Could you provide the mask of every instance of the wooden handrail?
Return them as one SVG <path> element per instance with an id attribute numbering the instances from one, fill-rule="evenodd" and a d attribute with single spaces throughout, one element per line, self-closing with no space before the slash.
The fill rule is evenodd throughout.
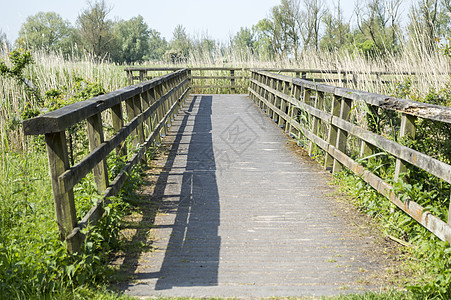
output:
<path id="1" fill-rule="evenodd" d="M 398 112 L 401 116 L 401 128 L 399 132 L 400 137 L 407 135 L 414 139 L 415 133 L 415 118 L 421 118 L 451 124 L 451 108 L 423 103 L 376 94 L 321 84 L 306 80 L 295 78 L 260 70 L 251 70 L 251 76 L 249 90 L 250 97 L 287 132 L 298 137 L 303 136 L 309 140 L 308 149 L 310 155 L 316 145 L 326 154 L 324 167 L 335 172 L 340 171 L 342 167 L 346 167 L 386 197 L 405 212 L 442 240 L 451 242 L 451 217 L 447 223 L 427 211 L 420 205 L 412 200 L 402 201 L 392 186 L 362 166 L 346 154 L 347 141 L 351 137 L 361 140 L 360 158 L 368 157 L 377 149 L 390 154 L 396 158 L 395 180 L 399 180 L 399 175 L 404 169 L 406 164 L 411 164 L 451 184 L 451 166 L 428 155 L 412 149 L 368 130 L 351 122 L 349 116 L 352 109 L 359 103 L 363 103 L 372 108 L 386 109 Z M 322 104 L 326 96 L 332 99 L 330 111 L 325 111 Z M 325 124 L 329 129 L 326 136 L 321 136 L 318 131 L 319 124 Z M 309 124 L 297 119 L 298 114 L 307 114 L 311 120 Z"/>
<path id="2" fill-rule="evenodd" d="M 282 68 L 260 68 L 259 70 L 278 74 L 290 73 L 294 73 L 296 78 L 312 81 L 316 83 L 332 83 L 336 82 L 345 86 L 357 86 L 359 81 L 360 75 L 369 75 L 373 77 L 372 79 L 365 78 L 365 82 L 369 81 L 375 84 L 382 84 L 384 85 L 394 83 L 393 76 L 412 76 L 421 75 L 421 72 L 402 71 L 400 72 L 374 71 L 366 72 L 360 71 L 325 69 L 324 70 L 318 69 Z M 200 73 L 197 75 L 193 73 L 192 77 L 194 92 L 211 92 L 211 89 L 222 92 L 228 91 L 232 93 L 245 91 L 249 83 L 248 81 L 251 68 L 243 67 L 188 67 L 190 71 Z M 152 72 L 171 72 L 181 69 L 177 67 L 133 67 L 124 69 L 127 74 L 129 84 L 133 84 L 135 80 L 142 81 L 152 78 Z M 199 74 L 205 71 L 211 71 L 208 75 Z M 439 72 L 438 75 L 448 75 L 448 73 Z M 230 73 L 226 77 L 224 73 Z M 390 76 L 384 79 L 383 76 Z M 234 74 L 239 73 L 239 75 Z"/>
<path id="3" fill-rule="evenodd" d="M 193 92 L 204 92 L 208 89 L 211 90 L 219 90 L 222 92 L 228 91 L 232 93 L 239 91 L 245 92 L 248 85 L 247 78 L 248 69 L 246 69 L 235 67 L 190 67 L 189 69 L 192 73 L 191 79 L 193 84 L 192 83 Z M 142 81 L 151 78 L 150 72 L 171 72 L 179 69 L 175 67 L 170 67 L 166 68 L 162 67 L 134 67 L 124 69 L 127 74 L 127 77 L 130 84 L 134 84 L 135 80 Z M 212 72 L 209 74 L 202 74 L 206 71 Z M 134 75 L 137 71 L 139 75 Z M 242 74 L 236 74 L 240 72 Z"/>
<path id="4" fill-rule="evenodd" d="M 81 230 L 89 224 L 95 225 L 104 213 L 104 207 L 108 202 L 108 198 L 117 194 L 124 183 L 131 169 L 143 159 L 145 152 L 159 137 L 167 132 L 168 124 L 185 100 L 190 89 L 190 70 L 182 69 L 166 75 L 84 101 L 73 104 L 23 122 L 24 133 L 28 135 L 45 135 L 51 176 L 57 223 L 60 231 L 60 238 L 66 241 L 69 253 L 80 252 L 85 237 Z M 92 170 L 99 194 L 103 196 L 81 220 L 77 221 L 73 188 L 78 183 Z M 90 153 L 74 166 L 70 168 L 65 131 L 72 126 L 85 120 L 87 125 Z M 121 156 L 126 155 L 125 141 L 129 136 L 133 137 L 134 143 L 138 150 L 126 163 L 123 168 L 110 184 L 108 180 L 108 173 L 106 161 L 107 156 L 114 150 Z M 102 118 L 101 113 L 110 109 L 115 134 L 108 140 L 104 141 Z M 128 124 L 124 124 L 123 117 L 126 113 L 128 117 Z M 122 110 L 125 102 L 125 112 Z"/>

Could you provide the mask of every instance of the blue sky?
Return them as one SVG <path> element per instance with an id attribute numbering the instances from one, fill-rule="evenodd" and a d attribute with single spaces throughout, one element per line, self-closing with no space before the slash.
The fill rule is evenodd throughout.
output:
<path id="1" fill-rule="evenodd" d="M 109 17 L 112 18 L 127 19 L 141 14 L 149 27 L 158 31 L 167 39 L 171 39 L 173 30 L 178 23 L 184 25 L 190 35 L 198 36 L 207 33 L 209 37 L 226 42 L 229 36 L 233 35 L 242 27 L 250 27 L 267 16 L 273 6 L 280 4 L 280 0 L 162 0 L 152 0 L 148 1 L 140 0 L 129 0 L 125 1 L 113 0 L 105 1 L 113 7 Z M 25 21 L 27 17 L 42 11 L 47 12 L 52 11 L 57 13 L 74 24 L 77 17 L 83 8 L 87 7 L 87 0 L 2 0 L 0 15 L 0 28 L 12 42 L 16 39 L 21 24 Z M 354 6 L 354 0 L 340 0 L 346 16 L 350 17 Z M 339 0 L 327 0 L 330 6 Z"/>

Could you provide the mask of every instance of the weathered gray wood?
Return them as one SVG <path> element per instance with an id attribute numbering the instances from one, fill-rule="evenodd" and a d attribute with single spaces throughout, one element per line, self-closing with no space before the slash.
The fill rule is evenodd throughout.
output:
<path id="1" fill-rule="evenodd" d="M 401 125 L 399 134 L 399 138 L 401 139 L 405 137 L 407 137 L 411 139 L 415 139 L 415 135 L 416 127 L 415 125 L 416 117 L 410 116 L 411 115 L 402 114 L 401 117 Z M 405 173 L 407 170 L 405 163 L 401 159 L 397 158 L 396 162 L 395 171 L 395 176 L 394 174 L 395 181 L 397 181 L 402 173 Z"/>
<path id="2" fill-rule="evenodd" d="M 117 179 L 109 187 L 106 162 L 106 158 L 109 153 L 119 148 L 128 136 L 138 133 L 142 146 L 132 160 L 130 167 L 136 165 L 136 157 L 142 158 L 146 150 L 173 114 L 179 102 L 185 99 L 189 88 L 189 73 L 186 69 L 181 71 L 114 92 L 107 95 L 103 95 L 51 113 L 27 122 L 27 129 L 35 125 L 39 128 L 33 130 L 25 129 L 27 133 L 37 133 L 46 132 L 46 140 L 48 151 L 57 220 L 61 239 L 66 239 L 68 251 L 72 253 L 81 251 L 81 244 L 85 238 L 80 230 L 88 224 L 94 224 L 103 216 L 105 199 L 118 191 L 125 179 Z M 69 168 L 65 131 L 54 132 L 52 131 L 78 122 L 84 118 L 88 121 L 88 137 L 91 153 L 75 166 Z M 96 184 L 100 193 L 104 192 L 104 198 L 96 204 L 77 226 L 76 213 L 73 192 L 73 187 L 92 169 Z M 116 132 L 109 141 L 104 141 L 101 111 L 111 108 L 112 124 Z M 158 125 L 146 141 L 142 126 L 159 108 L 165 119 L 160 119 Z M 148 91 L 168 83 L 172 84 L 170 89 L 156 101 L 149 105 L 149 101 L 146 97 Z M 125 101 L 127 114 L 129 123 L 124 127 L 122 108 L 122 101 Z M 49 128 L 42 130 L 39 126 L 49 120 L 54 120 L 49 122 Z M 146 106 L 143 112 L 142 100 Z M 185 93 L 180 92 L 184 87 Z M 175 98 L 180 95 L 183 99 Z M 123 169 L 122 174 L 127 173 Z"/>
<path id="3" fill-rule="evenodd" d="M 346 149 L 347 143 L 348 132 L 340 128 L 339 127 L 337 135 L 337 139 L 335 147 L 340 151 L 344 153 L 346 153 Z M 352 104 L 351 100 L 346 98 L 341 98 L 341 100 L 340 119 L 345 120 L 349 120 L 349 116 Z M 335 159 L 334 162 L 333 169 L 333 173 L 336 173 L 341 171 L 342 170 L 342 166 L 339 162 L 339 161 Z"/>
<path id="4" fill-rule="evenodd" d="M 66 139 L 64 131 L 56 133 L 49 133 L 45 135 L 50 173 L 56 217 L 61 240 L 65 240 L 66 236 L 71 232 L 76 225 L 77 221 L 73 190 L 67 189 L 59 182 L 59 176 L 69 168 L 69 163 Z M 73 243 L 68 243 L 69 251 L 71 252 L 78 252 L 81 246 L 75 242 Z"/>
<path id="5" fill-rule="evenodd" d="M 258 76 L 251 76 L 250 83 L 254 88 L 249 88 L 250 94 L 266 106 L 281 118 L 288 120 L 292 128 L 299 128 L 299 132 L 326 152 L 326 168 L 330 167 L 331 161 L 335 161 L 334 167 L 343 165 L 361 177 L 378 191 L 442 240 L 451 241 L 451 226 L 423 209 L 420 205 L 412 201 L 401 201 L 390 185 L 354 161 L 346 155 L 346 135 L 351 134 L 362 140 L 363 146 L 360 154 L 369 154 L 369 149 L 376 147 L 382 149 L 398 158 L 404 162 L 412 164 L 448 182 L 451 182 L 451 166 L 419 152 L 413 150 L 353 124 L 348 121 L 352 100 L 364 100 L 369 105 L 375 105 L 374 109 L 395 103 L 400 99 L 387 98 L 381 100 L 384 96 L 321 85 L 292 78 L 294 86 L 293 97 L 284 91 L 278 91 L 271 83 L 275 80 L 284 80 L 289 82 L 289 78 L 279 75 L 274 75 L 263 72 L 257 71 Z M 327 141 L 320 138 L 314 130 L 306 125 L 299 123 L 290 115 L 285 114 L 277 105 L 278 102 L 271 102 L 271 97 L 275 97 L 301 110 L 330 125 Z M 298 100 L 301 87 L 306 91 L 311 89 L 321 92 L 327 92 L 333 95 L 332 112 L 329 114 Z M 401 134 L 408 134 L 414 137 L 414 117 L 411 117 L 417 112 L 407 112 L 403 111 L 404 117 Z M 263 89 L 262 93 L 257 93 L 255 89 Z M 444 113 L 431 113 L 435 117 Z M 451 224 L 451 216 L 447 222 Z"/>
<path id="6" fill-rule="evenodd" d="M 231 76 L 192 76 L 192 79 L 223 79 L 232 80 L 241 79 L 245 79 L 245 77 L 243 76 L 238 76 L 235 75 Z M 234 70 L 229 70 L 232 71 Z"/>
<path id="7" fill-rule="evenodd" d="M 142 114 L 142 102 L 141 95 L 138 95 L 133 98 L 134 104 L 135 116 L 138 116 Z M 137 127 L 138 142 L 140 146 L 144 144 L 145 140 L 144 126 L 144 122 L 145 118 Z M 146 157 L 144 155 L 141 160 L 142 165 L 143 164 L 147 163 Z"/>
<path id="8" fill-rule="evenodd" d="M 174 103 L 174 104 L 161 121 L 157 125 L 139 151 L 129 160 L 104 193 L 102 198 L 96 203 L 77 225 L 67 237 L 67 241 L 72 242 L 73 243 L 82 239 L 84 235 L 80 232 L 89 224 L 96 224 L 104 214 L 104 206 L 109 203 L 108 198 L 117 195 L 128 177 L 128 175 L 132 168 L 141 160 L 148 148 L 152 146 L 154 141 L 159 135 L 159 133 L 165 123 L 168 121 L 169 117 L 176 108 L 178 103 Z M 179 102 L 183 103 L 185 101 L 190 88 L 188 86 L 187 88 L 179 99 Z"/>
<path id="9" fill-rule="evenodd" d="M 330 124 L 328 133 L 327 142 L 330 145 L 336 145 L 337 143 L 338 127 L 333 125 L 334 124 Z M 335 96 L 333 96 L 332 100 L 331 111 L 331 115 L 335 116 L 339 116 L 341 107 L 339 98 Z M 331 155 L 330 155 L 329 151 L 326 151 L 325 163 L 324 166 L 326 170 L 328 170 L 332 171 L 333 169 L 335 158 Z"/>
<path id="10" fill-rule="evenodd" d="M 145 74 L 146 73 L 148 72 L 144 70 L 140 70 L 139 73 L 139 79 L 142 83 L 143 80 L 144 82 Z"/>
<path id="11" fill-rule="evenodd" d="M 235 85 L 235 70 L 231 69 L 230 71 L 231 83 L 231 92 L 234 93 L 236 92 Z"/>
<path id="12" fill-rule="evenodd" d="M 126 99 L 133 97 L 162 83 L 172 78 L 179 76 L 187 70 L 181 70 L 176 72 L 138 84 L 124 88 L 102 95 L 93 98 L 85 101 L 75 103 L 62 108 L 31 119 L 25 120 L 23 123 L 23 130 L 26 135 L 34 135 L 60 132 L 73 125 L 85 120 L 89 117 L 106 110 L 120 103 Z"/>
<path id="13" fill-rule="evenodd" d="M 133 98 L 130 98 L 126 100 L 125 99 L 126 116 L 127 114 L 128 123 L 130 123 L 135 117 L 135 109 L 134 105 L 135 103 Z M 137 147 L 139 143 L 136 129 L 131 133 L 132 143 L 133 147 Z"/>
<path id="14" fill-rule="evenodd" d="M 326 122 L 331 123 L 331 127 L 329 133 L 329 137 L 332 133 L 331 139 L 334 135 L 334 130 L 339 128 L 345 132 L 348 132 L 364 141 L 370 145 L 380 148 L 389 153 L 438 177 L 448 182 L 451 180 L 451 167 L 444 163 L 430 157 L 420 152 L 415 151 L 383 137 L 363 129 L 353 124 L 336 117 L 331 119 L 331 115 L 314 108 L 302 102 L 298 102 L 297 106 L 301 109 Z M 272 93 L 284 98 L 288 101 L 291 96 L 278 94 L 279 92 L 261 83 L 257 83 Z M 340 106 L 335 106 L 336 103 L 332 105 L 332 110 L 336 111 L 331 113 L 337 115 Z M 330 156 L 326 155 L 326 168 L 330 168 Z M 337 101 L 338 97 L 334 95 L 334 101 Z M 330 142 L 333 146 L 336 143 Z M 294 103 L 295 98 L 293 98 L 292 103 Z"/>
<path id="15" fill-rule="evenodd" d="M 292 103 L 281 98 L 281 110 L 289 115 L 290 119 L 291 118 L 290 113 L 290 104 Z M 279 121 L 279 127 L 283 128 L 285 132 L 288 132 L 289 123 L 288 120 L 281 118 Z M 291 92 L 291 86 L 290 88 L 291 83 L 287 82 L 284 82 L 283 85 L 282 93 L 285 94 L 290 94 Z"/>
<path id="16" fill-rule="evenodd" d="M 368 104 L 377 106 L 382 108 L 396 111 L 410 115 L 428 119 L 447 123 L 451 123 L 451 108 L 447 107 L 443 107 L 436 105 L 429 104 L 403 99 L 396 98 L 388 96 L 359 91 L 346 88 L 333 87 L 323 84 L 318 84 L 314 82 L 302 79 L 293 78 L 286 76 L 262 71 L 258 71 L 259 73 L 279 79 L 286 80 L 292 80 L 293 83 L 304 87 L 327 93 L 331 93 L 332 88 L 334 95 L 358 101 L 364 101 Z"/>
<path id="17" fill-rule="evenodd" d="M 127 137 L 147 118 L 153 115 L 157 109 L 161 108 L 161 103 L 169 96 L 167 95 L 155 102 L 145 111 L 140 115 L 136 116 L 131 122 L 117 132 L 110 140 L 103 143 L 98 147 L 90 152 L 91 153 L 83 159 L 76 165 L 69 169 L 60 176 L 59 180 L 64 183 L 64 186 L 68 189 L 72 188 L 85 176 L 89 173 L 91 169 L 107 156 L 107 154 L 124 142 Z M 183 84 L 187 82 L 186 80 L 178 85 L 177 89 L 183 88 Z"/>
<path id="18" fill-rule="evenodd" d="M 312 121 L 312 132 L 313 134 L 318 135 L 319 130 L 320 120 L 317 116 L 313 116 Z M 316 92 L 316 96 L 314 102 L 314 108 L 322 107 L 323 97 L 324 99 L 324 94 L 321 92 Z M 315 143 L 312 141 L 310 141 L 309 146 L 309 151 L 308 149 L 309 156 L 313 156 L 313 155 L 315 148 Z"/>
<path id="19" fill-rule="evenodd" d="M 122 129 L 124 125 L 122 103 L 119 103 L 111 108 L 112 123 L 113 129 L 114 129 L 116 133 Z M 127 147 L 125 146 L 125 142 L 124 142 L 117 146 L 116 151 L 116 155 L 121 156 L 126 156 L 127 154 Z"/>
<path id="20" fill-rule="evenodd" d="M 87 119 L 87 126 L 89 146 L 89 150 L 92 152 L 104 142 L 104 135 L 103 131 L 102 118 L 100 113 Z M 107 166 L 106 157 L 93 168 L 94 180 L 96 184 L 98 192 L 101 194 L 105 191 L 108 185 L 108 170 Z"/>
<path id="21" fill-rule="evenodd" d="M 150 107 L 150 98 L 149 91 L 145 91 L 141 96 L 142 104 L 142 110 L 145 111 Z M 149 118 L 146 118 L 144 123 L 145 125 L 144 135 L 145 137 L 148 136 L 148 135 L 151 130 L 151 119 L 149 115 Z"/>
<path id="22" fill-rule="evenodd" d="M 367 158 L 373 154 L 375 149 L 375 147 L 371 144 L 363 140 L 361 140 L 360 157 L 363 158 Z M 367 123 L 370 122 L 369 120 L 372 119 L 371 121 L 374 122 L 376 117 L 378 113 L 378 107 L 371 105 L 367 105 L 365 104 L 368 110 L 368 112 L 366 112 Z M 367 129 L 371 131 L 370 127 Z"/>

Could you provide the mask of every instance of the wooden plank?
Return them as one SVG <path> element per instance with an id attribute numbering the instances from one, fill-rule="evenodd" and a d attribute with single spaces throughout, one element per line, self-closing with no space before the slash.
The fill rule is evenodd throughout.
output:
<path id="1" fill-rule="evenodd" d="M 136 117 L 135 112 L 135 102 L 133 98 L 130 98 L 126 100 L 125 101 L 126 114 L 127 116 L 128 122 L 130 122 Z M 133 147 L 137 147 L 139 143 L 138 140 L 136 128 L 130 135 L 132 139 L 131 139 Z"/>
<path id="2" fill-rule="evenodd" d="M 367 130 L 363 129 L 358 126 L 335 117 L 333 117 L 332 124 L 369 143 L 389 153 L 394 156 L 422 169 L 439 178 L 451 183 L 451 165 L 449 165 L 425 154 L 414 150 L 378 135 Z"/>
<path id="3" fill-rule="evenodd" d="M 327 139 L 327 143 L 330 145 L 336 145 L 337 143 L 338 127 L 334 125 L 329 120 L 329 127 Z M 332 100 L 331 111 L 331 115 L 339 117 L 340 113 L 340 107 L 341 109 L 339 98 L 333 95 Z M 328 170 L 332 171 L 333 169 L 335 158 L 329 153 L 329 149 L 326 149 L 326 154 L 324 166 L 326 170 Z"/>
<path id="4" fill-rule="evenodd" d="M 87 123 L 89 147 L 90 151 L 94 150 L 100 145 L 104 142 L 104 135 L 103 131 L 102 118 L 100 113 L 87 119 Z M 94 180 L 96 184 L 98 192 L 101 194 L 105 191 L 108 185 L 108 171 L 106 157 L 103 158 L 93 169 Z"/>
<path id="5" fill-rule="evenodd" d="M 246 89 L 247 87 L 248 86 L 234 85 L 235 86 L 227 85 L 191 85 L 192 88 L 199 89 L 220 88 L 223 89 L 237 88 L 235 89 Z"/>
<path id="6" fill-rule="evenodd" d="M 131 86 L 106 94 L 95 97 L 85 101 L 75 103 L 62 108 L 31 119 L 25 120 L 23 123 L 23 130 L 26 135 L 36 135 L 48 133 L 52 133 L 64 131 L 67 128 L 107 109 L 109 109 L 125 100 L 135 96 L 173 77 L 178 76 L 187 70 L 182 70 L 177 72 L 165 75 L 161 77 L 145 82 Z"/>
<path id="7" fill-rule="evenodd" d="M 296 127 L 311 141 L 327 152 L 329 156 L 339 161 L 341 165 L 345 166 L 359 176 L 401 209 L 438 237 L 444 241 L 451 242 L 451 226 L 423 209 L 420 205 L 413 201 L 401 201 L 394 191 L 392 187 L 377 176 L 369 171 L 346 155 L 345 152 L 334 146 L 330 141 L 332 135 L 329 131 L 328 141 L 323 140 L 305 127 L 291 118 L 290 120 L 291 126 Z M 339 99 L 342 103 L 341 107 L 337 105 L 339 96 L 334 95 L 335 102 L 332 105 L 332 110 L 330 122 L 332 126 L 330 128 L 336 128 L 354 135 L 365 141 L 386 151 L 406 161 L 415 165 L 440 178 L 449 182 L 451 175 L 451 166 L 418 152 L 394 142 L 342 119 L 347 117 L 345 112 L 349 110 L 351 101 L 350 99 Z M 250 93 L 268 105 L 272 105 L 271 109 L 278 110 L 266 98 L 259 95 L 254 89 L 249 88 Z M 338 112 L 338 107 L 340 107 L 340 113 L 338 118 Z M 309 107 L 305 103 L 303 107 Z M 257 86 L 264 86 L 264 84 L 256 85 Z"/>
<path id="8" fill-rule="evenodd" d="M 65 132 L 63 131 L 56 133 L 48 133 L 45 135 L 50 173 L 56 217 L 61 240 L 64 240 L 67 235 L 73 230 L 77 223 L 77 219 L 73 191 L 72 189 L 68 189 L 60 183 L 59 178 L 60 174 L 64 173 L 69 167 L 69 162 Z M 80 251 L 80 245 L 75 241 L 68 244 L 69 250 L 71 253 Z"/>
<path id="9" fill-rule="evenodd" d="M 163 102 L 169 95 L 165 95 L 155 102 L 145 111 L 136 117 L 107 141 L 100 144 L 97 148 L 92 150 L 89 155 L 82 159 L 78 164 L 67 170 L 62 174 L 60 176 L 59 180 L 68 188 L 72 188 L 85 176 L 113 150 L 124 142 L 127 137 L 138 127 L 138 125 L 155 113 L 159 108 Z M 187 81 L 188 80 L 185 80 L 176 87 L 180 90 Z"/>
<path id="10" fill-rule="evenodd" d="M 382 95 L 344 88 L 335 87 L 322 84 L 319 84 L 309 81 L 266 72 L 258 72 L 274 78 L 283 79 L 287 81 L 291 79 L 294 84 L 326 93 L 332 93 L 337 96 L 355 100 L 362 100 L 371 105 L 377 106 L 382 108 L 396 111 L 410 115 L 423 118 L 447 123 L 451 123 L 451 108 L 403 99 Z"/>
<path id="11" fill-rule="evenodd" d="M 103 196 L 90 210 L 77 225 L 67 237 L 66 240 L 69 242 L 81 240 L 84 236 L 81 230 L 85 228 L 88 224 L 93 225 L 97 223 L 104 214 L 103 206 L 109 203 L 108 198 L 117 195 L 123 185 L 128 177 L 128 174 L 142 157 L 147 149 L 152 145 L 154 140 L 158 136 L 160 131 L 164 124 L 175 109 L 178 103 L 176 102 L 172 106 L 170 111 L 166 113 L 165 117 L 161 120 L 144 144 L 142 148 L 129 160 L 121 171 L 116 177 L 109 188 L 105 191 Z M 180 98 L 186 97 L 189 87 L 188 87 Z M 184 100 L 178 100 L 181 102 Z"/>
<path id="12" fill-rule="evenodd" d="M 407 137 L 411 139 L 415 139 L 415 135 L 416 127 L 415 125 L 416 117 L 410 116 L 411 115 L 402 114 L 401 119 L 401 126 L 399 134 L 399 138 L 401 139 L 407 136 Z M 398 158 L 396 159 L 395 172 L 394 178 L 396 182 L 399 178 L 401 173 L 405 173 L 407 170 L 405 162 Z"/>
<path id="13" fill-rule="evenodd" d="M 111 108 L 112 126 L 116 133 L 120 131 L 123 127 L 124 126 L 123 115 L 122 104 L 120 103 Z M 120 143 L 116 148 L 116 155 L 120 156 L 126 156 L 127 154 L 127 147 L 125 146 L 125 142 Z"/>
<path id="14" fill-rule="evenodd" d="M 192 76 L 192 79 L 196 80 L 203 79 L 225 79 L 229 80 L 238 79 L 245 79 L 245 77 L 243 76 L 234 76 L 236 75 L 230 76 L 217 76 L 211 75 L 213 76 Z"/>

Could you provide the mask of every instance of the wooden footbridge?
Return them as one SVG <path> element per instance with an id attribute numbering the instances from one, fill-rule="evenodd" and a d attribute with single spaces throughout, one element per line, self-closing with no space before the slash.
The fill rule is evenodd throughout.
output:
<path id="1" fill-rule="evenodd" d="M 312 80 L 315 70 L 255 70 L 212 68 L 169 70 L 167 74 L 151 78 L 150 72 L 157 69 L 127 69 L 132 86 L 63 108 L 24 122 L 24 132 L 29 135 L 45 134 L 50 166 L 57 221 L 62 239 L 66 240 L 69 252 L 79 252 L 86 237 L 83 230 L 89 224 L 94 224 L 103 216 L 105 203 L 121 189 L 132 166 L 146 162 L 146 150 L 161 142 L 170 149 L 168 157 L 157 161 L 162 170 L 149 201 L 160 201 L 160 212 L 152 228 L 154 252 L 141 253 L 134 266 L 135 280 L 121 286 L 125 292 L 138 296 L 164 295 L 169 296 L 235 296 L 239 297 L 327 295 L 378 288 L 361 282 L 362 273 L 378 269 L 382 266 L 370 255 L 371 237 L 350 238 L 347 232 L 353 229 L 335 210 L 332 188 L 327 184 L 330 174 L 346 168 L 354 173 L 442 240 L 451 241 L 451 228 L 449 223 L 424 210 L 418 203 L 401 198 L 390 184 L 365 168 L 360 159 L 382 151 L 396 158 L 396 179 L 400 178 L 406 165 L 411 164 L 447 182 L 451 182 L 451 166 L 427 155 L 409 148 L 372 131 L 366 123 L 366 115 L 378 110 L 393 110 L 401 116 L 401 125 L 397 134 L 415 139 L 415 118 L 425 118 L 439 122 L 451 123 L 451 109 L 328 85 L 323 81 L 338 81 L 349 85 L 359 79 L 356 74 L 329 72 L 334 78 Z M 104 195 L 81 220 L 77 219 L 73 189 L 92 170 L 99 194 Z M 65 131 L 73 125 L 86 120 L 91 153 L 74 165 L 70 165 Z M 127 158 L 127 163 L 114 179 L 109 180 L 106 158 L 112 151 Z M 308 158 L 297 155 L 292 143 L 300 144 L 309 154 L 323 157 L 323 166 Z M 211 80 L 213 72 L 222 73 L 207 84 L 199 85 L 194 81 Z M 212 89 L 220 94 L 203 94 L 205 88 Z M 375 74 L 375 80 L 380 80 L 381 74 Z M 114 131 L 104 131 L 106 125 Z"/>

